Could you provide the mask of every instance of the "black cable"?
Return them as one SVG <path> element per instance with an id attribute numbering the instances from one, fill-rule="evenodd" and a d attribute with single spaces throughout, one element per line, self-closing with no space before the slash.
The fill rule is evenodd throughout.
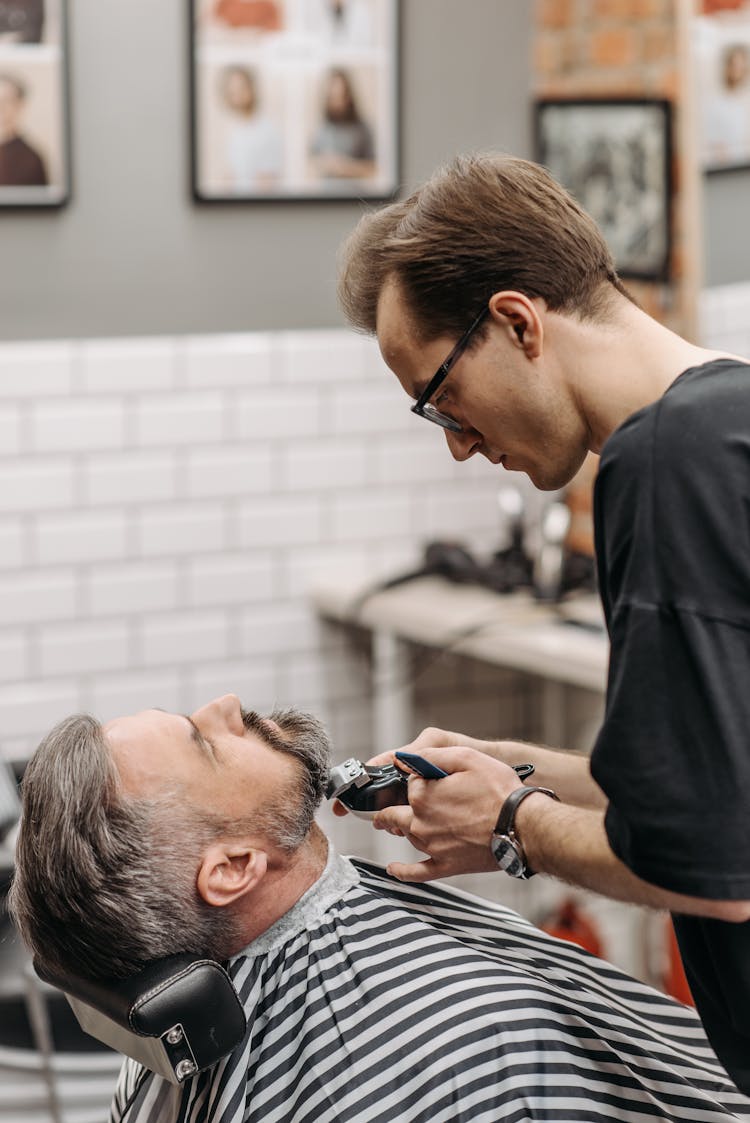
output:
<path id="1" fill-rule="evenodd" d="M 373 685 L 382 688 L 399 687 L 404 690 L 412 688 L 426 672 L 444 656 L 449 654 L 462 642 L 498 624 L 501 613 L 447 633 L 439 645 L 431 644 L 401 636 L 401 640 L 423 648 L 433 648 L 432 655 L 420 658 L 418 654 L 410 655 L 411 671 L 408 677 L 394 677 L 391 682 L 386 678 L 373 680 Z M 375 631 L 372 626 L 358 619 L 363 608 L 369 599 L 377 594 L 420 577 L 434 575 L 436 571 L 428 568 L 422 568 L 373 585 L 354 597 L 347 607 L 345 619 L 338 618 L 337 622 Z M 548 605 L 560 621 L 574 625 L 598 635 L 607 634 L 601 624 L 577 619 L 564 614 L 559 603 Z M 366 700 L 370 695 L 363 693 L 346 701 Z M 465 658 L 476 658 L 470 653 L 465 653 Z M 505 594 L 498 592 L 499 598 Z"/>
<path id="2" fill-rule="evenodd" d="M 373 685 L 379 688 L 399 687 L 403 689 L 411 689 L 428 670 L 443 657 L 450 654 L 460 643 L 498 624 L 499 615 L 488 618 L 484 617 L 481 621 L 446 633 L 440 644 L 428 644 L 401 636 L 400 639 L 425 649 L 429 647 L 434 650 L 429 657 L 421 657 L 416 654 L 410 656 L 411 670 L 408 677 L 395 677 L 389 682 L 388 678 L 373 679 Z M 345 620 L 339 621 L 354 627 L 371 628 L 366 624 L 348 616 Z M 366 700 L 370 695 L 363 693 L 358 697 L 348 698 L 347 701 Z M 381 589 L 369 591 L 368 597 Z M 364 603 L 365 598 L 357 598 L 354 605 L 360 600 Z M 474 658 L 469 652 L 465 658 Z"/>

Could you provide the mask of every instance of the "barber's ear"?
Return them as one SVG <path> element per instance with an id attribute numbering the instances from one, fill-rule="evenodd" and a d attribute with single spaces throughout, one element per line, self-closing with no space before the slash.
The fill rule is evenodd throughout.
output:
<path id="1" fill-rule="evenodd" d="M 221 840 L 211 844 L 204 854 L 197 877 L 197 887 L 201 896 L 208 904 L 221 907 L 232 903 L 255 888 L 265 875 L 267 867 L 267 856 L 264 851 L 250 847 L 240 841 Z"/>
<path id="2" fill-rule="evenodd" d="M 494 321 L 508 332 L 508 336 L 514 346 L 521 347 L 529 358 L 539 358 L 542 352 L 543 326 L 539 310 L 535 301 L 521 293 L 510 291 L 501 291 L 493 295 L 489 302 L 490 313 Z"/>

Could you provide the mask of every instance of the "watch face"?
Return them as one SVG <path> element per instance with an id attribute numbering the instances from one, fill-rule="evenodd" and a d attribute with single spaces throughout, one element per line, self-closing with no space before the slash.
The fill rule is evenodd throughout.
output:
<path id="1" fill-rule="evenodd" d="M 494 838 L 492 849 L 499 868 L 514 877 L 519 877 L 524 873 L 525 865 L 522 858 L 511 839 L 506 836 Z"/>

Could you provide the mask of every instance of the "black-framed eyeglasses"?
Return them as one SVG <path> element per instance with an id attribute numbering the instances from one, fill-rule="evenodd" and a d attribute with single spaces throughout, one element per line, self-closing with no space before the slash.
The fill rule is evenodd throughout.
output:
<path id="1" fill-rule="evenodd" d="M 448 356 L 435 373 L 424 390 L 411 408 L 411 412 L 432 422 L 452 432 L 462 432 L 462 426 L 455 419 L 440 411 L 434 406 L 430 404 L 429 400 L 438 390 L 469 343 L 473 334 L 489 313 L 488 304 L 482 310 L 465 333 L 460 338 Z"/>

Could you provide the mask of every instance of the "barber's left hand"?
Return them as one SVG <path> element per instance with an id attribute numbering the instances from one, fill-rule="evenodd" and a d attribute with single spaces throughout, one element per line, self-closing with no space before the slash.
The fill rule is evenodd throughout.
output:
<path id="1" fill-rule="evenodd" d="M 427 780 L 414 776 L 409 779 L 409 805 L 385 808 L 373 818 L 373 827 L 404 837 L 417 849 L 429 855 L 425 861 L 409 864 L 396 862 L 389 865 L 388 872 L 402 881 L 422 882 L 466 873 L 497 870 L 490 848 L 491 836 L 504 800 L 520 783 L 516 772 L 509 766 L 474 749 L 462 747 L 421 750 L 425 758 L 450 774 L 439 780 Z"/>

